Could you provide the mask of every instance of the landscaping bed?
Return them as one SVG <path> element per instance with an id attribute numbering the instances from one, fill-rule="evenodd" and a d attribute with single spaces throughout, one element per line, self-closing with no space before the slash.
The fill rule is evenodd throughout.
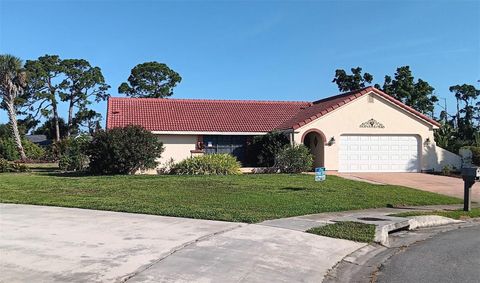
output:
<path id="1" fill-rule="evenodd" d="M 317 213 L 405 205 L 426 205 L 462 203 L 459 199 L 399 186 L 377 185 L 345 179 L 335 176 L 328 176 L 326 182 L 315 182 L 313 176 L 300 174 L 274 174 L 211 176 L 148 176 L 144 175 L 88 176 L 75 176 L 52 172 L 32 172 L 30 173 L 8 173 L 0 174 L 0 202 L 61 206 L 183 217 L 253 223 L 271 219 Z"/>

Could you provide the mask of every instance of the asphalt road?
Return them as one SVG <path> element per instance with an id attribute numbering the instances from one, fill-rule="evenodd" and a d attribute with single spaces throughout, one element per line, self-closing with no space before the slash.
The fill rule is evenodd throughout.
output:
<path id="1" fill-rule="evenodd" d="M 446 282 L 463 282 L 461 283 L 471 282 L 480 283 L 480 225 L 463 228 L 439 234 L 429 239 L 419 242 L 408 247 L 405 251 L 394 256 L 386 262 L 377 277 L 377 282 L 387 282 L 392 283 L 399 282 L 403 283 L 414 282 L 433 282 L 437 283 Z"/>

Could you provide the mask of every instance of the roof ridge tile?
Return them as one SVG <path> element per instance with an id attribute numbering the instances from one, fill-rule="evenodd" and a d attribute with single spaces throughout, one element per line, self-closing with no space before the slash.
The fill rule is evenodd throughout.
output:
<path id="1" fill-rule="evenodd" d="M 266 132 L 281 129 L 296 129 L 338 108 L 343 106 L 368 93 L 373 92 L 380 96 L 433 125 L 439 125 L 437 122 L 376 88 L 370 86 L 358 90 L 337 95 L 312 102 L 298 101 L 250 100 L 187 99 L 165 98 L 140 98 L 110 97 L 107 104 L 106 129 L 134 124 L 138 124 L 151 131 L 177 131 L 232 132 Z"/>

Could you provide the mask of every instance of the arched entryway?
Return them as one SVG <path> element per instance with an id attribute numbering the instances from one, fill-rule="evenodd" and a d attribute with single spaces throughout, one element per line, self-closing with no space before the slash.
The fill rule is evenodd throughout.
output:
<path id="1" fill-rule="evenodd" d="M 324 167 L 324 148 L 326 140 L 325 139 L 325 135 L 321 131 L 316 129 L 312 129 L 304 133 L 302 137 L 302 143 L 311 150 L 310 151 L 314 158 L 314 167 Z"/>

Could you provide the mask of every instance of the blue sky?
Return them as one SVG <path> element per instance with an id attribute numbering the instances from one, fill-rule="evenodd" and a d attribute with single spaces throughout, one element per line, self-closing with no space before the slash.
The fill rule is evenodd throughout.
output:
<path id="1" fill-rule="evenodd" d="M 230 1 L 14 1 L 0 0 L 0 53 L 11 53 L 25 60 L 34 59 L 45 54 L 57 54 L 64 58 L 82 58 L 101 68 L 114 96 L 119 96 L 117 92 L 118 85 L 127 79 L 132 67 L 145 61 L 157 61 L 165 63 L 182 75 L 183 81 L 174 91 L 174 98 L 249 99 L 274 100 L 317 100 L 337 93 L 336 85 L 331 82 L 336 68 L 360 67 L 373 74 L 376 82 L 382 83 L 385 74 L 392 75 L 397 67 L 409 64 L 416 78 L 422 78 L 434 86 L 439 97 L 447 97 L 449 110 L 454 109 L 454 100 L 448 90 L 451 85 L 467 83 L 479 86 L 480 72 L 480 1 Z M 105 114 L 106 102 L 92 106 L 96 110 Z M 0 122 L 8 121 L 6 113 L 0 112 Z M 66 117 L 66 108 L 62 106 L 63 117 Z"/>

